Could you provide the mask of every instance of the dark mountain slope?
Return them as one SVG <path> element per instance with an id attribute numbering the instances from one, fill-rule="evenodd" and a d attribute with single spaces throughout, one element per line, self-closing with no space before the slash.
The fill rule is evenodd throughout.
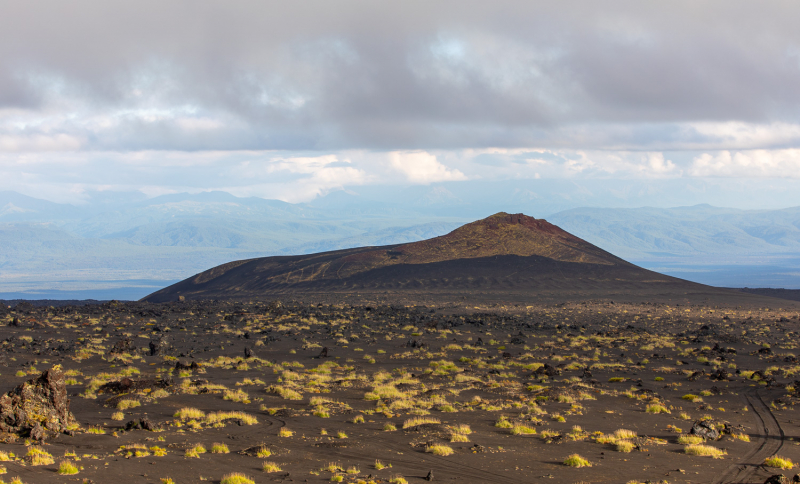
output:
<path id="1" fill-rule="evenodd" d="M 206 271 L 150 295 L 145 300 L 155 302 L 175 300 L 182 296 L 191 299 L 256 298 L 328 294 L 380 294 L 389 298 L 396 296 L 515 300 L 614 297 L 632 299 L 682 300 L 725 296 L 750 297 L 740 293 L 699 285 L 646 270 L 629 263 L 545 221 L 519 214 L 499 213 L 485 219 L 465 225 L 446 235 L 414 243 L 350 249 L 300 256 L 270 257 L 232 262 Z"/>

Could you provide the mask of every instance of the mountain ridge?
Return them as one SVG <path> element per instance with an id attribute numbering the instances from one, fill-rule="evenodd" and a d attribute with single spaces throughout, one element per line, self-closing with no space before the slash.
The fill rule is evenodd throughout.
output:
<path id="1" fill-rule="evenodd" d="M 659 274 L 636 266 L 577 237 L 542 219 L 502 212 L 462 226 L 445 235 L 417 242 L 374 247 L 364 247 L 296 256 L 278 256 L 235 261 L 214 267 L 147 296 L 143 301 L 162 302 L 182 299 L 229 299 L 319 295 L 334 296 L 370 294 L 386 297 L 453 297 L 529 299 L 546 296 L 558 299 L 621 295 L 669 298 L 703 297 L 742 294 L 701 285 Z"/>

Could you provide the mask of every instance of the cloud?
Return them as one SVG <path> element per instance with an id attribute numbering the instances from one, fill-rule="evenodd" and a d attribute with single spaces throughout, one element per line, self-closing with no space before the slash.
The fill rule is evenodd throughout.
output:
<path id="1" fill-rule="evenodd" d="M 694 158 L 690 171 L 691 176 L 706 177 L 733 177 L 752 178 L 756 177 L 775 178 L 800 178 L 800 149 L 785 149 L 783 150 L 754 150 L 733 152 L 729 151 L 723 151 L 716 153 L 704 153 Z"/>
<path id="2" fill-rule="evenodd" d="M 42 134 L 36 134 L 27 136 L 13 135 L 0 135 L 0 152 L 37 152 L 60 151 L 75 151 L 80 149 L 83 144 L 82 140 L 74 136 L 63 134 L 48 135 Z"/>
<path id="3" fill-rule="evenodd" d="M 409 181 L 413 183 L 424 184 L 446 181 L 457 181 L 466 180 L 467 178 L 463 173 L 456 169 L 449 169 L 437 160 L 436 156 L 430 154 L 426 152 L 394 152 L 389 155 L 392 167 L 404 174 Z"/>
<path id="4" fill-rule="evenodd" d="M 195 150 L 367 150 L 392 151 L 538 147 L 578 150 L 757 149 L 794 147 L 800 143 L 800 32 L 792 20 L 800 16 L 800 4 L 783 2 L 763 4 L 724 1 L 666 3 L 617 1 L 576 5 L 570 2 L 470 2 L 400 3 L 378 2 L 367 5 L 354 0 L 269 3 L 244 0 L 232 6 L 215 2 L 179 0 L 167 4 L 150 0 L 131 3 L 45 0 L 9 4 L 0 18 L 0 135 L 10 139 L 3 150 L 52 149 L 46 142 L 25 144 L 16 140 L 65 137 L 80 141 L 78 148 L 86 151 Z"/>

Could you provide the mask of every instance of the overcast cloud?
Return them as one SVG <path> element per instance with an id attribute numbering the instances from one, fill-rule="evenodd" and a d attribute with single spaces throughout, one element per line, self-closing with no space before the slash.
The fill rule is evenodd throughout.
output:
<path id="1" fill-rule="evenodd" d="M 135 189 L 154 194 L 173 191 L 216 189 L 295 201 L 306 200 L 336 188 L 374 183 L 420 184 L 479 179 L 570 177 L 727 177 L 800 178 L 800 4 L 793 2 L 496 2 L 330 2 L 210 2 L 193 0 L 118 2 L 74 1 L 2 2 L 0 15 L 0 189 L 13 189 L 44 198 L 78 201 L 87 189 Z"/>

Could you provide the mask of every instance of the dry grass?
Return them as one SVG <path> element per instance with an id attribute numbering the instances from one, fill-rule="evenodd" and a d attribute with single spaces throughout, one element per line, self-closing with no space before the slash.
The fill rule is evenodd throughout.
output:
<path id="1" fill-rule="evenodd" d="M 69 461 L 62 461 L 59 466 L 57 473 L 60 475 L 74 475 L 79 473 L 79 468 Z"/>
<path id="2" fill-rule="evenodd" d="M 791 469 L 796 465 L 789 459 L 777 455 L 767 458 L 764 462 L 763 466 L 784 469 Z"/>
<path id="3" fill-rule="evenodd" d="M 633 451 L 636 447 L 634 443 L 628 440 L 619 440 L 615 443 L 617 452 L 629 453 Z"/>
<path id="4" fill-rule="evenodd" d="M 678 437 L 677 442 L 683 445 L 692 445 L 704 443 L 705 439 L 703 437 L 695 435 L 686 434 Z"/>
<path id="5" fill-rule="evenodd" d="M 30 446 L 26 455 L 26 459 L 30 465 L 34 466 L 47 465 L 53 464 L 55 462 L 51 454 L 46 451 L 42 448 L 37 446 Z"/>
<path id="6" fill-rule="evenodd" d="M 270 473 L 277 472 L 281 472 L 282 470 L 278 464 L 273 462 L 268 461 L 264 461 L 262 465 L 262 470 L 265 472 Z"/>
<path id="7" fill-rule="evenodd" d="M 184 407 L 177 411 L 174 415 L 174 417 L 184 420 L 191 419 L 196 419 L 198 420 L 203 418 L 206 416 L 205 412 L 193 407 Z"/>
<path id="8" fill-rule="evenodd" d="M 229 453 L 229 449 L 227 445 L 223 443 L 213 443 L 210 451 L 214 454 L 225 454 Z"/>
<path id="9" fill-rule="evenodd" d="M 422 425 L 431 424 L 440 424 L 441 422 L 440 420 L 432 417 L 417 417 L 406 420 L 403 425 L 403 429 L 411 428 Z"/>
<path id="10" fill-rule="evenodd" d="M 454 453 L 453 449 L 447 445 L 441 444 L 434 444 L 426 447 L 425 451 L 433 454 L 439 456 L 448 456 Z"/>
<path id="11" fill-rule="evenodd" d="M 719 459 L 723 458 L 726 453 L 722 450 L 718 448 L 712 446 L 700 444 L 694 444 L 692 445 L 687 445 L 684 449 L 684 453 L 689 455 L 700 456 L 706 456 L 714 458 Z"/>
<path id="12" fill-rule="evenodd" d="M 231 473 L 223 476 L 219 484 L 255 484 L 254 480 L 244 474 L 240 473 Z"/>
<path id="13" fill-rule="evenodd" d="M 592 465 L 588 460 L 584 458 L 577 454 L 572 454 L 566 458 L 562 463 L 567 466 L 580 468 L 581 467 L 591 467 Z"/>

